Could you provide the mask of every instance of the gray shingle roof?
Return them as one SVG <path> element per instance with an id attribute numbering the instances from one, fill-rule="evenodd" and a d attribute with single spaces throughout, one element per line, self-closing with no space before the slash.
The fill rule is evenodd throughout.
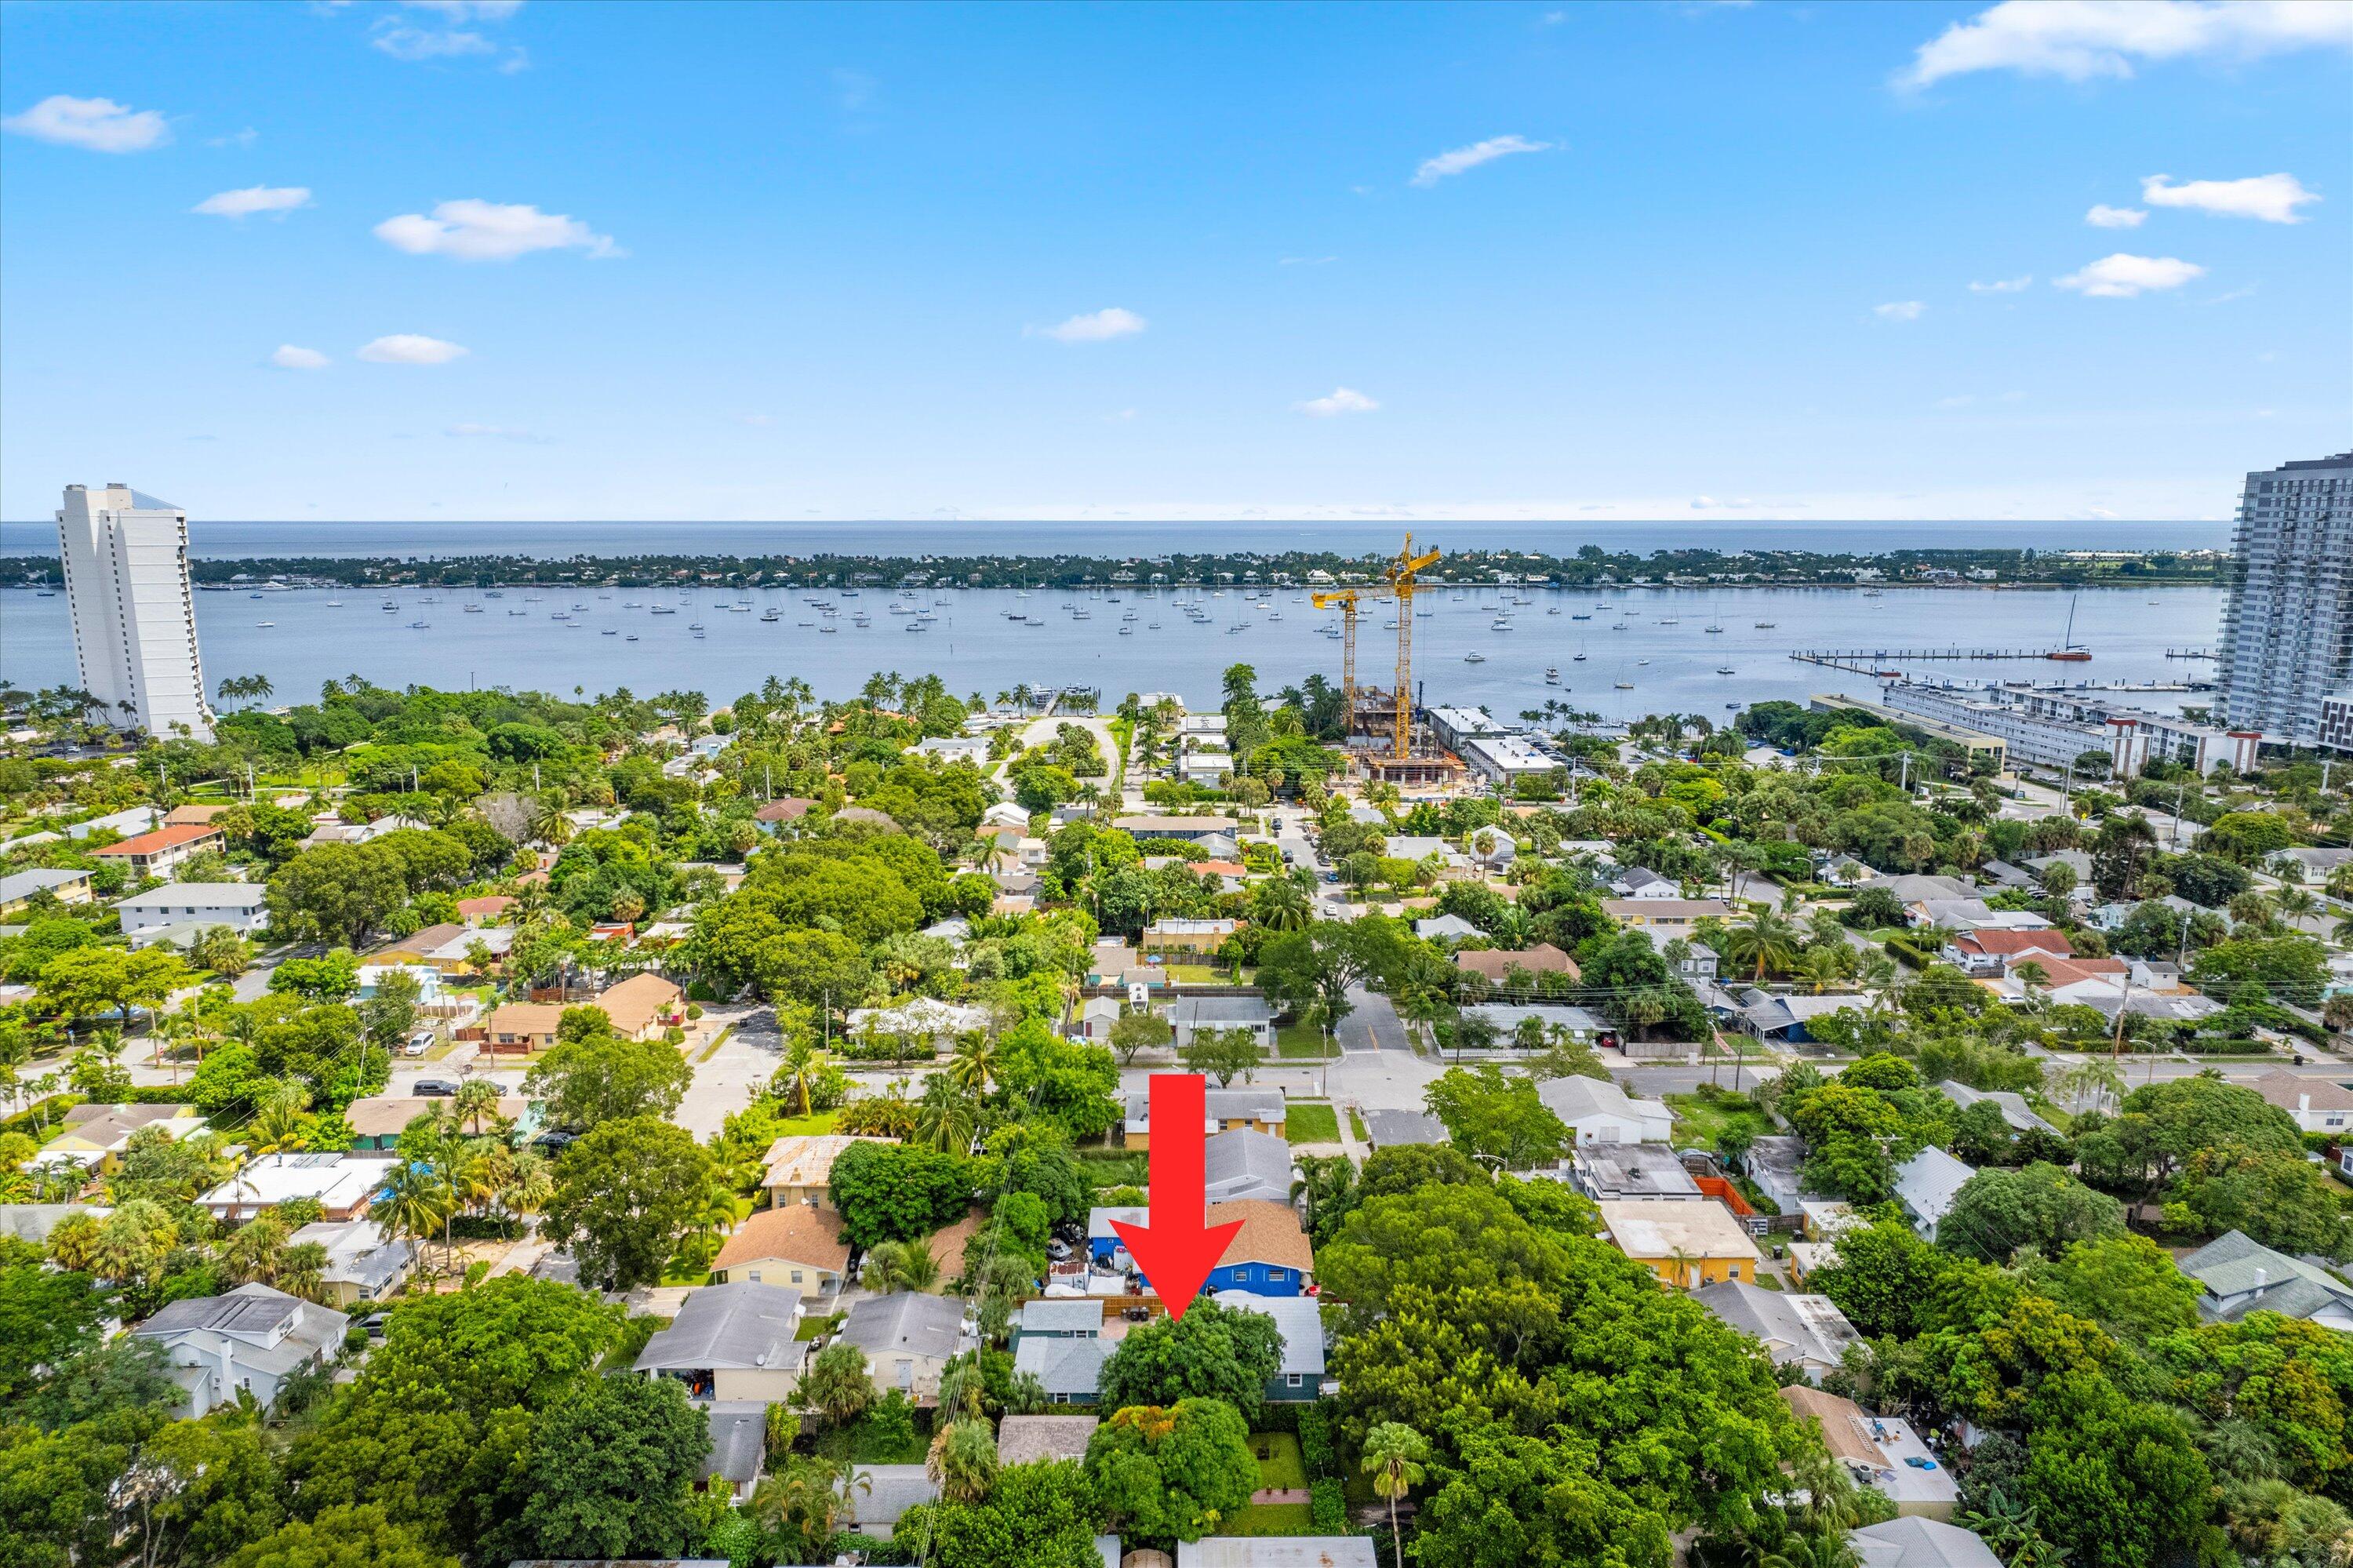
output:
<path id="1" fill-rule="evenodd" d="M 1040 1460 L 1081 1459 L 1101 1418 L 1092 1415 L 1009 1414 L 1002 1419 L 998 1433 L 998 1460 L 1001 1467 Z"/>
<path id="2" fill-rule="evenodd" d="M 1302 1374 L 1320 1380 L 1325 1369 L 1325 1343 L 1319 1308 L 1315 1298 L 1305 1297 L 1271 1297 L 1240 1291 L 1224 1291 L 1218 1295 L 1216 1304 L 1224 1308 L 1253 1311 L 1273 1319 L 1282 1334 L 1280 1374 Z"/>
<path id="3" fill-rule="evenodd" d="M 1014 1315 L 1014 1324 L 1023 1334 L 1097 1335 L 1101 1331 L 1104 1311 L 1101 1302 L 1093 1298 L 1059 1298 L 1039 1297 L 1026 1302 Z"/>
<path id="4" fill-rule="evenodd" d="M 864 1467 L 859 1473 L 868 1484 L 866 1490 L 853 1485 L 849 1499 L 853 1521 L 862 1533 L 888 1535 L 891 1528 L 910 1507 L 937 1499 L 939 1488 L 926 1477 L 924 1465 L 881 1465 Z"/>
<path id="5" fill-rule="evenodd" d="M 2181 1272 L 2200 1281 L 2211 1299 L 2203 1308 L 2210 1318 L 2233 1320 L 2253 1310 L 2274 1311 L 2293 1318 L 2306 1318 L 2332 1305 L 2353 1311 L 2353 1288 L 2319 1268 L 2256 1242 L 2234 1229 L 2179 1260 Z M 2232 1300 L 2260 1289 L 2262 1296 L 2242 1301 Z"/>
<path id="6" fill-rule="evenodd" d="M 1253 1197 L 1288 1202 L 1291 1193 L 1293 1162 L 1289 1142 L 1282 1137 L 1248 1128 L 1237 1128 L 1210 1136 L 1204 1146 L 1208 1199 L 1214 1202 Z"/>
<path id="7" fill-rule="evenodd" d="M 670 1326 L 651 1336 L 634 1365 L 636 1371 L 765 1370 L 798 1367 L 806 1353 L 806 1344 L 795 1339 L 801 1291 L 750 1280 L 705 1287 L 689 1294 Z"/>
<path id="8" fill-rule="evenodd" d="M 1015 1350 L 1015 1372 L 1035 1374 L 1050 1394 L 1092 1402 L 1096 1395 L 1101 1372 L 1112 1346 L 1100 1338 L 1050 1338 L 1031 1336 L 1023 1338 Z"/>
<path id="9" fill-rule="evenodd" d="M 708 1407 L 710 1446 L 702 1475 L 717 1474 L 732 1484 L 741 1485 L 757 1478 L 765 1464 L 767 1403 L 757 1401 L 716 1401 Z"/>
<path id="10" fill-rule="evenodd" d="M 1744 1281 L 1723 1281 L 1693 1292 L 1693 1298 L 1728 1325 L 1763 1341 L 1776 1363 L 1805 1362 L 1831 1367 L 1840 1361 L 1847 1346 L 1860 1339 L 1856 1331 L 1829 1298 L 1816 1295 L 1789 1295 L 1766 1289 Z"/>
<path id="11" fill-rule="evenodd" d="M 1907 1516 L 1853 1531 L 1849 1537 L 1864 1568 L 2000 1568 L 2000 1561 L 1978 1536 L 1957 1526 L 1917 1516 Z"/>
<path id="12" fill-rule="evenodd" d="M 963 1334 L 961 1326 L 966 1305 L 962 1298 L 904 1291 L 882 1297 L 870 1297 L 854 1303 L 837 1338 L 859 1347 L 870 1355 L 901 1354 L 944 1360 L 959 1352 Z"/>

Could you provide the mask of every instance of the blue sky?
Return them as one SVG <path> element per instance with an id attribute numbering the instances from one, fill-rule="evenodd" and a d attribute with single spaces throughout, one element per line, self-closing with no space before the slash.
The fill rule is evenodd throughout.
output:
<path id="1" fill-rule="evenodd" d="M 16 2 L 0 26 L 0 516 L 46 518 L 65 482 L 121 480 L 216 518 L 1668 518 L 2220 517 L 2246 469 L 2344 448 L 2353 429 L 2353 5 L 1699 5 L 1253 7 L 445 4 L 118 5 Z"/>

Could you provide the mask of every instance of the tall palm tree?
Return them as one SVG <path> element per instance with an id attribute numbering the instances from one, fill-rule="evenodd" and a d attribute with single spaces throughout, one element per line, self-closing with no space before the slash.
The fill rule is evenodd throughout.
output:
<path id="1" fill-rule="evenodd" d="M 560 847 L 573 836 L 573 824 L 565 813 L 565 805 L 560 794 L 549 793 L 536 798 L 533 803 L 529 831 L 535 841 Z"/>
<path id="2" fill-rule="evenodd" d="M 1680 1288 L 1691 1288 L 1694 1281 L 1693 1267 L 1701 1261 L 1699 1256 L 1678 1245 L 1669 1250 L 1668 1260 L 1672 1266 L 1675 1285 Z"/>
<path id="3" fill-rule="evenodd" d="M 926 1475 L 939 1486 L 942 1497 L 950 1502 L 976 1502 L 985 1499 L 995 1482 L 997 1466 L 995 1437 L 986 1419 L 966 1416 L 944 1424 L 933 1441 L 926 1460 Z"/>
<path id="4" fill-rule="evenodd" d="M 454 1197 L 441 1173 L 431 1164 L 403 1160 L 395 1163 L 387 1172 L 381 1194 L 371 1207 L 370 1214 L 388 1234 L 405 1237 L 420 1245 L 432 1237 L 455 1208 Z"/>
<path id="5" fill-rule="evenodd" d="M 448 1104 L 458 1124 L 470 1133 L 479 1135 L 483 1132 L 486 1121 L 495 1124 L 499 1118 L 499 1107 L 501 1097 L 501 1086 L 491 1078 L 471 1078 L 462 1082 Z"/>
<path id="6" fill-rule="evenodd" d="M 997 1061 L 997 1043 L 984 1031 L 975 1030 L 961 1036 L 945 1069 L 949 1081 L 962 1093 L 976 1096 L 985 1094 L 996 1072 Z"/>
<path id="7" fill-rule="evenodd" d="M 1799 932 L 1787 917 L 1769 908 L 1755 912 L 1747 922 L 1732 927 L 1727 935 L 1730 955 L 1736 964 L 1751 972 L 1752 979 L 1761 980 L 1768 971 L 1786 970 L 1795 963 L 1799 948 Z"/>
<path id="8" fill-rule="evenodd" d="M 554 1195 L 554 1177 L 549 1160 L 536 1150 L 528 1149 L 517 1151 L 507 1163 L 506 1181 L 496 1199 L 502 1211 L 525 1221 L 543 1212 Z"/>
<path id="9" fill-rule="evenodd" d="M 804 1034 L 796 1036 L 786 1049 L 780 1065 L 772 1078 L 772 1089 L 788 1098 L 798 1099 L 802 1117 L 812 1114 L 812 1091 L 822 1079 L 830 1064 L 827 1055 Z"/>
<path id="10" fill-rule="evenodd" d="M 1374 1493 L 1388 1502 L 1392 1528 L 1394 1562 L 1403 1563 L 1401 1531 L 1398 1520 L 1398 1503 L 1425 1477 L 1421 1462 L 1429 1454 L 1427 1442 L 1416 1430 L 1398 1422 L 1382 1422 L 1373 1426 L 1366 1436 L 1361 1468 L 1371 1475 Z"/>

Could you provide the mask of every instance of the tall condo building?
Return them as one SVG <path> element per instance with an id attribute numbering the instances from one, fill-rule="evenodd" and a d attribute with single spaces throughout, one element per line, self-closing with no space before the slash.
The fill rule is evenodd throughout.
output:
<path id="1" fill-rule="evenodd" d="M 106 718 L 120 726 L 169 737 L 182 726 L 199 741 L 212 739 L 212 721 L 201 664 L 187 560 L 187 520 L 185 511 L 116 483 L 99 489 L 68 485 L 58 517 L 62 562 L 81 686 L 106 705 Z"/>
<path id="2" fill-rule="evenodd" d="M 2219 674 L 2225 720 L 2234 729 L 2259 730 L 2266 741 L 2312 747 L 2321 739 L 2324 699 L 2353 684 L 2353 451 L 2249 473 L 2237 517 L 2231 595 L 2222 627 Z"/>

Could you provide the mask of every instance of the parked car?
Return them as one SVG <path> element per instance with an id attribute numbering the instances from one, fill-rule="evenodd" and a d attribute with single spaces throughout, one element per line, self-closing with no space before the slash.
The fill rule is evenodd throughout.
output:
<path id="1" fill-rule="evenodd" d="M 402 1049 L 403 1054 L 413 1057 L 422 1055 L 436 1044 L 438 1037 L 431 1029 L 421 1029 L 415 1032 L 405 1043 Z"/>
<path id="2" fill-rule="evenodd" d="M 419 1097 L 453 1097 L 458 1094 L 459 1086 L 454 1081 L 438 1078 L 424 1078 L 417 1081 L 413 1087 L 413 1093 Z"/>

